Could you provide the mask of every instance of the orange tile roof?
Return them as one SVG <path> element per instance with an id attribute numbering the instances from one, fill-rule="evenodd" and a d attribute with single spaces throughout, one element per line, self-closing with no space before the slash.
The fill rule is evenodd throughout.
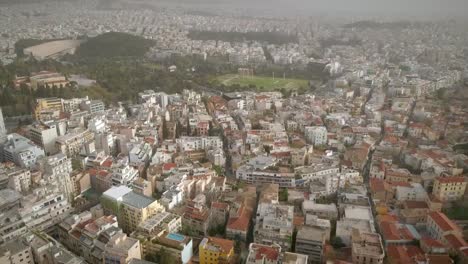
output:
<path id="1" fill-rule="evenodd" d="M 450 235 L 446 235 L 445 238 L 446 239 L 449 246 L 454 249 L 458 249 L 461 247 L 465 247 L 468 245 L 466 241 L 462 238 L 459 237 L 452 234 L 448 234 Z"/>
<path id="2" fill-rule="evenodd" d="M 242 231 L 247 232 L 248 229 L 250 224 L 250 219 L 252 215 L 252 210 L 248 209 L 243 206 L 241 206 L 238 211 L 238 213 L 239 217 L 233 217 L 229 219 L 227 226 L 228 229 L 238 230 Z"/>
<path id="3" fill-rule="evenodd" d="M 414 239 L 414 237 L 411 233 L 406 226 L 397 224 L 398 223 L 386 222 L 382 222 L 380 226 L 381 228 L 381 232 L 384 239 L 385 240 L 410 240 Z"/>
<path id="4" fill-rule="evenodd" d="M 402 204 L 404 204 L 404 207 L 410 209 L 422 208 L 424 209 L 429 207 L 425 201 L 406 201 Z"/>
<path id="5" fill-rule="evenodd" d="M 437 177 L 435 180 L 442 184 L 453 183 L 461 183 L 465 182 L 465 178 L 463 177 Z"/>
<path id="6" fill-rule="evenodd" d="M 227 203 L 219 202 L 212 202 L 212 208 L 223 209 L 227 209 L 229 205 Z"/>
<path id="7" fill-rule="evenodd" d="M 293 225 L 296 227 L 302 226 L 304 225 L 305 219 L 303 216 L 294 216 L 293 221 Z"/>
<path id="8" fill-rule="evenodd" d="M 260 260 L 264 258 L 267 260 L 271 261 L 269 262 L 276 261 L 277 261 L 279 257 L 279 251 L 277 248 L 273 248 L 269 246 L 267 246 L 259 245 L 259 246 L 256 252 L 256 257 L 255 255 L 256 260 Z"/>
<path id="9" fill-rule="evenodd" d="M 429 212 L 429 216 L 444 232 L 456 230 L 460 230 L 458 226 L 452 221 L 443 213 L 435 211 L 430 213 Z"/>
<path id="10" fill-rule="evenodd" d="M 208 237 L 209 244 L 210 243 L 211 243 L 220 247 L 221 251 L 226 254 L 228 254 L 234 247 L 234 241 L 220 238 L 216 237 Z"/>
<path id="11" fill-rule="evenodd" d="M 384 181 L 380 179 L 375 178 L 371 178 L 370 181 L 370 187 L 372 192 L 376 192 L 385 191 Z"/>
<path id="12" fill-rule="evenodd" d="M 174 163 L 164 163 L 163 166 L 163 170 L 166 171 L 170 170 L 174 168 L 176 168 L 177 165 Z"/>
<path id="13" fill-rule="evenodd" d="M 441 242 L 430 237 L 424 237 L 420 239 L 420 241 L 429 247 L 434 248 L 432 247 L 439 248 L 445 248 L 445 247 Z"/>
<path id="14" fill-rule="evenodd" d="M 452 259 L 451 259 L 449 255 L 434 255 L 430 254 L 432 255 L 427 255 L 427 259 L 429 264 L 449 264 L 454 263 Z"/>

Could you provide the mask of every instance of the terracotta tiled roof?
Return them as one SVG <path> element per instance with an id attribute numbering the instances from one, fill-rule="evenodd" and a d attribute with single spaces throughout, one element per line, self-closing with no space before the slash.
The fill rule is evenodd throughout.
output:
<path id="1" fill-rule="evenodd" d="M 212 208 L 221 209 L 227 209 L 227 207 L 230 206 L 226 203 L 220 202 L 212 202 Z"/>
<path id="2" fill-rule="evenodd" d="M 465 247 L 468 245 L 466 241 L 462 238 L 459 237 L 452 234 L 448 234 L 450 235 L 446 235 L 445 238 L 446 239 L 448 244 L 451 248 L 458 249 L 461 247 Z"/>
<path id="3" fill-rule="evenodd" d="M 430 237 L 425 237 L 420 239 L 421 243 L 423 243 L 429 247 L 433 248 L 445 248 L 445 247 L 441 242 Z"/>
<path id="4" fill-rule="evenodd" d="M 257 250 L 255 258 L 257 259 L 255 260 L 260 260 L 264 258 L 267 260 L 272 261 L 277 261 L 279 256 L 279 254 L 278 249 L 267 246 L 260 246 Z"/>
<path id="5" fill-rule="evenodd" d="M 370 181 L 370 187 L 372 192 L 378 192 L 385 191 L 384 181 L 380 179 L 375 178 L 371 178 Z"/>
<path id="6" fill-rule="evenodd" d="M 220 247 L 221 251 L 226 254 L 230 252 L 234 247 L 234 241 L 220 238 L 214 237 L 208 237 L 209 243 L 211 243 Z"/>
<path id="7" fill-rule="evenodd" d="M 405 201 L 404 203 L 404 207 L 410 209 L 422 208 L 424 209 L 429 207 L 425 201 Z"/>
<path id="8" fill-rule="evenodd" d="M 459 227 L 444 214 L 443 213 L 434 211 L 434 212 L 429 213 L 429 217 L 445 232 L 449 231 L 458 230 L 459 230 Z"/>
<path id="9" fill-rule="evenodd" d="M 252 214 L 251 210 L 247 209 L 243 206 L 239 209 L 238 213 L 239 217 L 234 217 L 229 219 L 227 226 L 228 229 L 238 230 L 242 231 L 247 232 L 250 223 L 250 219 L 252 215 Z"/>
<path id="10" fill-rule="evenodd" d="M 461 183 L 465 182 L 465 178 L 463 177 L 437 177 L 436 180 L 440 182 L 439 183 L 443 184 L 452 183 Z"/>

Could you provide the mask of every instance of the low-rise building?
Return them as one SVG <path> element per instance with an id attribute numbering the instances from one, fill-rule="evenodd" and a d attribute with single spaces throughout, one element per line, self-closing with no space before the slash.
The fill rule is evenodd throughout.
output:
<path id="1" fill-rule="evenodd" d="M 331 220 L 336 220 L 338 217 L 338 210 L 335 204 L 318 204 L 313 201 L 307 200 L 302 203 L 302 210 L 304 214 L 304 215 L 309 214 L 317 215 L 319 218 Z"/>
<path id="2" fill-rule="evenodd" d="M 103 257 L 103 263 L 116 263 L 125 264 L 129 263 L 131 259 L 142 259 L 141 253 L 141 249 L 140 240 L 132 238 L 121 232 L 120 234 L 113 236 L 108 242 L 105 246 Z"/>
<path id="3" fill-rule="evenodd" d="M 354 230 L 352 236 L 352 257 L 353 263 L 358 264 L 382 264 L 384 260 L 385 255 L 380 235 L 376 233 L 363 233 L 358 230 Z"/>
<path id="4" fill-rule="evenodd" d="M 199 246 L 199 258 L 200 264 L 212 264 L 229 263 L 233 260 L 234 254 L 234 241 L 215 237 L 204 237 Z"/>
<path id="5" fill-rule="evenodd" d="M 275 244 L 271 245 L 266 245 L 254 243 L 249 244 L 249 253 L 247 257 L 246 264 L 262 264 L 266 263 L 271 264 L 276 264 L 280 263 L 281 257 L 281 246 Z"/>

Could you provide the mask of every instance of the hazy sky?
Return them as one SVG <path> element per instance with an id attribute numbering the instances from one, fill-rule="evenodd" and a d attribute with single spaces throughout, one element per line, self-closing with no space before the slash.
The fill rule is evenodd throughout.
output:
<path id="1" fill-rule="evenodd" d="M 168 1 L 174 3 L 187 3 L 194 7 L 201 2 L 205 5 L 208 3 L 214 6 L 228 6 L 244 8 L 254 7 L 255 9 L 260 8 L 273 9 L 277 12 L 288 12 L 309 13 L 313 14 L 320 13 L 326 13 L 330 14 L 334 13 L 356 15 L 373 15 L 377 16 L 384 15 L 393 15 L 409 17 L 444 17 L 449 16 L 468 17 L 468 0 L 145 0 L 156 3 L 162 1 Z"/>
<path id="2" fill-rule="evenodd" d="M 306 15 L 312 15 L 321 14 L 333 16 L 334 15 L 347 15 L 356 16 L 360 15 L 380 17 L 381 16 L 412 18 L 432 18 L 451 17 L 464 18 L 468 20 L 468 0 L 104 0 L 108 2 L 119 1 L 140 3 L 142 2 L 158 4 L 179 5 L 179 6 L 186 5 L 195 8 L 205 9 L 217 8 L 240 9 L 255 11 L 260 10 L 268 12 L 274 11 L 277 15 L 285 15 L 290 16 L 295 14 Z M 48 1 L 46 0 L 0 0 L 0 3 L 15 3 Z M 79 2 L 80 0 L 65 0 Z M 64 0 L 54 0 L 57 1 L 66 1 Z"/>

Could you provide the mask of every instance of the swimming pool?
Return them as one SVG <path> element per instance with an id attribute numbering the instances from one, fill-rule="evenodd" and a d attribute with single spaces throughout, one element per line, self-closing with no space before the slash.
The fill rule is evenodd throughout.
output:
<path id="1" fill-rule="evenodd" d="M 177 241 L 181 242 L 182 241 L 185 239 L 185 236 L 180 234 L 174 233 L 169 233 L 166 237 L 166 238 Z"/>

